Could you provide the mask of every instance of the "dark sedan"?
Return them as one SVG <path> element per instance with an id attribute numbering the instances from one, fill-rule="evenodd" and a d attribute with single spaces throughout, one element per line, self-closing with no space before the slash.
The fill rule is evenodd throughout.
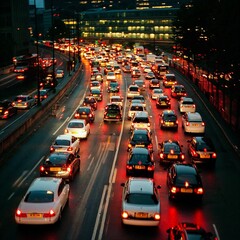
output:
<path id="1" fill-rule="evenodd" d="M 7 119 L 15 114 L 17 114 L 17 108 L 13 107 L 12 105 L 12 101 L 5 99 L 7 100 L 0 101 L 0 119 Z"/>
<path id="2" fill-rule="evenodd" d="M 167 183 L 169 199 L 173 199 L 180 198 L 178 199 L 185 197 L 185 199 L 191 198 L 192 199 L 202 200 L 203 195 L 204 191 L 201 178 L 195 165 L 193 164 L 175 163 L 168 169 L 167 178 Z"/>
<path id="3" fill-rule="evenodd" d="M 58 177 L 70 180 L 73 180 L 74 177 L 79 170 L 80 172 L 80 160 L 79 156 L 75 157 L 72 153 L 60 152 L 56 153 L 54 152 L 44 160 L 40 167 L 40 176 Z"/>
<path id="4" fill-rule="evenodd" d="M 86 119 L 90 122 L 94 122 L 95 118 L 95 116 L 94 112 L 91 107 L 87 106 L 82 106 L 78 108 L 75 113 L 74 116 L 75 119 Z"/>
<path id="5" fill-rule="evenodd" d="M 91 88 L 90 95 L 92 96 L 98 101 L 102 101 L 103 97 L 102 91 L 100 89 L 94 88 L 92 90 Z"/>
<path id="6" fill-rule="evenodd" d="M 160 128 L 163 129 L 171 129 L 178 130 L 178 121 L 177 116 L 174 111 L 175 110 L 164 110 L 160 115 L 159 122 Z"/>
<path id="7" fill-rule="evenodd" d="M 90 106 L 93 110 L 97 110 L 97 100 L 92 96 L 88 96 L 86 97 L 85 97 L 83 102 L 83 106 Z"/>
<path id="8" fill-rule="evenodd" d="M 160 159 L 160 164 L 162 164 L 164 162 L 171 162 L 169 163 L 176 162 L 183 162 L 183 161 L 185 157 L 183 152 L 182 149 L 183 146 L 177 141 L 171 140 L 166 140 L 158 144 L 158 151 Z"/>
<path id="9" fill-rule="evenodd" d="M 165 95 L 157 97 L 156 102 L 156 107 L 159 108 L 171 108 L 171 103 L 170 99 L 171 100 L 168 96 Z"/>
<path id="10" fill-rule="evenodd" d="M 182 85 L 173 85 L 171 91 L 171 96 L 175 98 L 180 99 L 182 97 L 188 96 L 187 95 L 187 93 L 184 86 Z"/>

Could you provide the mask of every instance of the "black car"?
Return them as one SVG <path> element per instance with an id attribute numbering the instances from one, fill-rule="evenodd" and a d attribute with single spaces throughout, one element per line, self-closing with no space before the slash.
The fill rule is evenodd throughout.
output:
<path id="1" fill-rule="evenodd" d="M 177 116 L 174 111 L 175 110 L 164 110 L 160 115 L 159 121 L 159 125 L 161 129 L 171 129 L 178 130 L 178 121 Z"/>
<path id="2" fill-rule="evenodd" d="M 119 93 L 120 88 L 119 83 L 114 81 L 115 82 L 110 82 L 107 90 L 109 94 L 110 93 Z"/>
<path id="3" fill-rule="evenodd" d="M 155 78 L 156 79 L 151 79 L 149 83 L 149 89 L 160 88 L 160 80 Z"/>
<path id="4" fill-rule="evenodd" d="M 195 165 L 193 164 L 178 163 L 174 163 L 171 167 L 169 167 L 167 175 L 167 181 L 168 193 L 169 199 L 183 198 L 184 196 L 187 200 L 189 198 L 193 199 L 202 200 L 202 199 L 204 192 L 201 177 Z"/>
<path id="5" fill-rule="evenodd" d="M 104 115 L 104 119 L 103 117 L 104 122 L 109 121 L 122 121 L 122 112 L 121 107 L 117 104 L 109 103 L 105 108 Z"/>
<path id="6" fill-rule="evenodd" d="M 101 90 L 97 88 L 93 88 L 92 90 L 91 88 L 90 95 L 91 96 L 92 96 L 98 101 L 102 101 L 103 97 L 102 91 Z"/>
<path id="7" fill-rule="evenodd" d="M 158 151 L 160 159 L 160 164 L 164 162 L 183 162 L 185 156 L 182 150 L 182 146 L 183 147 L 178 141 L 172 140 L 166 140 L 158 144 Z"/>
<path id="8" fill-rule="evenodd" d="M 93 110 L 97 110 L 97 100 L 92 96 L 88 96 L 86 97 L 85 97 L 83 102 L 83 106 L 90 106 Z"/>
<path id="9" fill-rule="evenodd" d="M 153 150 L 152 139 L 150 134 L 148 130 L 144 129 L 137 129 L 135 130 L 134 130 L 130 137 L 128 145 L 128 151 L 129 151 L 134 147 L 140 147 L 147 148 L 151 153 Z"/>
<path id="10" fill-rule="evenodd" d="M 153 178 L 154 174 L 154 171 L 155 167 L 154 162 L 152 158 L 152 154 L 150 153 L 148 149 L 144 148 L 139 148 L 135 147 L 130 151 L 129 156 L 126 167 L 126 175 L 129 176 L 133 176 L 148 177 Z"/>
<path id="11" fill-rule="evenodd" d="M 171 91 L 171 96 L 175 98 L 180 99 L 182 97 L 188 96 L 187 95 L 187 93 L 184 86 L 182 85 L 173 85 Z"/>
<path id="12" fill-rule="evenodd" d="M 12 102 L 12 101 L 5 99 L 7 100 L 0 101 L 0 119 L 7 119 L 15 114 L 17 114 L 17 108 L 13 107 Z"/>
<path id="13" fill-rule="evenodd" d="M 168 238 L 170 240 L 178 240 L 182 239 L 187 240 L 217 240 L 217 238 L 210 232 L 208 232 L 204 229 L 198 225 L 194 223 L 186 222 L 182 222 L 175 226 L 168 229 L 167 228 Z"/>
<path id="14" fill-rule="evenodd" d="M 91 107 L 87 106 L 82 106 L 78 108 L 75 113 L 74 116 L 75 119 L 87 119 L 87 121 L 92 122 L 94 122 L 95 118 L 95 116 L 94 112 Z"/>
<path id="15" fill-rule="evenodd" d="M 159 108 L 171 108 L 171 100 L 168 96 L 165 95 L 157 97 L 156 102 L 156 107 Z"/>
<path id="16" fill-rule="evenodd" d="M 77 172 L 80 171 L 80 157 L 78 156 L 74 156 L 74 154 L 65 152 L 61 152 L 55 153 L 55 152 L 51 154 L 43 161 L 43 162 L 40 167 L 40 176 L 56 177 L 65 178 L 63 179 L 73 180 L 74 177 Z"/>
<path id="17" fill-rule="evenodd" d="M 201 136 L 195 136 L 188 140 L 188 152 L 191 157 L 192 162 L 195 163 L 206 163 L 212 165 L 210 166 L 214 166 L 216 161 L 217 156 L 215 147 L 212 141 L 209 137 Z"/>

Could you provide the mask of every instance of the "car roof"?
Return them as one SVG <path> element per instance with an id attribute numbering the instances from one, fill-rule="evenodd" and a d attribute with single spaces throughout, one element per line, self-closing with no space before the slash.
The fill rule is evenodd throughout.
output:
<path id="1" fill-rule="evenodd" d="M 153 194 L 153 190 L 154 184 L 153 180 L 148 178 L 136 178 L 130 177 L 129 180 L 129 187 L 130 193 L 142 193 Z"/>
<path id="2" fill-rule="evenodd" d="M 28 191 L 41 190 L 49 190 L 54 191 L 56 190 L 58 185 L 60 184 L 62 180 L 61 178 L 47 177 L 38 177 L 33 181 L 28 190 Z"/>

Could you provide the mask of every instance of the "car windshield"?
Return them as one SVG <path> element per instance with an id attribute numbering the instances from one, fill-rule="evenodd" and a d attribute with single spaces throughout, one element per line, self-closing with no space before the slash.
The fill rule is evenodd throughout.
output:
<path id="1" fill-rule="evenodd" d="M 19 101 L 19 102 L 23 101 L 27 101 L 27 98 L 25 97 L 17 97 L 16 96 L 15 101 Z"/>
<path id="2" fill-rule="evenodd" d="M 138 91 L 138 87 L 131 87 L 130 86 L 129 91 Z"/>
<path id="3" fill-rule="evenodd" d="M 180 147 L 177 145 L 173 144 L 169 145 L 171 144 L 168 144 L 164 146 L 164 152 L 169 152 L 174 151 L 174 153 L 179 153 L 180 151 Z"/>
<path id="4" fill-rule="evenodd" d="M 126 195 L 126 199 L 127 203 L 133 204 L 150 205 L 156 205 L 158 204 L 158 200 L 156 196 L 152 194 L 133 193 Z"/>
<path id="5" fill-rule="evenodd" d="M 135 141 L 142 141 L 147 142 L 149 140 L 147 135 L 145 134 L 134 134 L 132 140 Z"/>
<path id="6" fill-rule="evenodd" d="M 68 128 L 83 128 L 84 126 L 85 125 L 81 122 L 71 122 L 68 124 Z"/>
<path id="7" fill-rule="evenodd" d="M 120 113 L 119 109 L 108 109 L 107 112 L 109 114 L 119 114 Z"/>
<path id="8" fill-rule="evenodd" d="M 77 111 L 81 114 L 85 114 L 90 112 L 90 109 L 88 108 L 82 108 Z"/>
<path id="9" fill-rule="evenodd" d="M 70 141 L 69 140 L 61 139 L 57 139 L 54 144 L 55 145 L 68 146 L 70 146 Z"/>
<path id="10" fill-rule="evenodd" d="M 143 111 L 143 109 L 144 111 L 143 106 L 131 106 L 130 112 L 131 111 Z"/>
<path id="11" fill-rule="evenodd" d="M 34 191 L 30 191 L 26 196 L 24 200 L 24 202 L 33 203 L 44 203 L 53 202 L 54 200 L 54 194 L 52 191 L 40 190 L 36 191 L 38 190 Z"/>
<path id="12" fill-rule="evenodd" d="M 197 146 L 197 150 L 200 151 L 209 151 L 213 150 L 213 146 L 210 145 L 203 142 L 203 143 L 198 144 Z"/>
<path id="13" fill-rule="evenodd" d="M 201 234 L 197 233 L 189 233 L 188 231 L 187 237 L 188 235 L 188 240 L 202 240 L 206 238 Z"/>
<path id="14" fill-rule="evenodd" d="M 198 183 L 196 176 L 197 175 L 192 175 L 180 174 L 182 175 L 178 175 L 176 179 L 176 184 L 185 184 L 185 182 L 188 182 L 191 186 L 192 184 L 194 185 Z"/>
<path id="15" fill-rule="evenodd" d="M 164 119 L 164 121 L 176 121 L 177 119 L 178 118 L 174 115 L 167 115 L 163 117 Z"/>
<path id="16" fill-rule="evenodd" d="M 110 87 L 117 87 L 118 85 L 118 83 L 116 82 L 111 82 L 110 85 Z"/>
<path id="17" fill-rule="evenodd" d="M 143 164 L 148 164 L 150 161 L 150 156 L 146 154 L 132 154 L 131 158 L 129 162 L 132 164 L 138 164 L 136 165 Z"/>
<path id="18" fill-rule="evenodd" d="M 149 123 L 149 119 L 147 118 L 136 117 L 135 119 L 134 117 L 133 123 Z"/>
<path id="19" fill-rule="evenodd" d="M 85 101 L 87 103 L 95 103 L 97 101 L 93 98 L 86 98 Z"/>

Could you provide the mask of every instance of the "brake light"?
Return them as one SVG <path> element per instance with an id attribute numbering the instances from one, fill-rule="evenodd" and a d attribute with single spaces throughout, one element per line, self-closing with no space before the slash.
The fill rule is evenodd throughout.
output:
<path id="1" fill-rule="evenodd" d="M 154 219 L 156 220 L 160 220 L 160 214 L 154 214 Z"/>
<path id="2" fill-rule="evenodd" d="M 149 150 L 153 148 L 152 144 L 149 144 L 148 147 Z"/>
<path id="3" fill-rule="evenodd" d="M 217 156 L 216 152 L 215 154 L 214 152 L 212 155 L 212 158 L 216 158 Z"/>
<path id="4" fill-rule="evenodd" d="M 134 168 L 130 165 L 128 165 L 125 167 L 129 170 L 132 170 Z"/>
<path id="5" fill-rule="evenodd" d="M 68 151 L 72 151 L 74 149 L 72 147 L 68 147 L 67 150 Z"/>
<path id="6" fill-rule="evenodd" d="M 128 217 L 128 213 L 124 211 L 123 213 L 122 211 L 122 217 L 123 219 L 127 219 Z"/>
<path id="7" fill-rule="evenodd" d="M 178 124 L 178 120 L 176 120 L 176 124 Z"/>
<path id="8" fill-rule="evenodd" d="M 150 127 L 150 123 L 148 123 L 147 126 Z"/>
<path id="9" fill-rule="evenodd" d="M 55 149 L 52 145 L 50 148 L 50 151 L 51 153 L 55 151 Z"/>
<path id="10" fill-rule="evenodd" d="M 189 183 L 188 182 L 184 182 L 186 183 L 184 184 L 186 188 L 189 187 Z"/>
<path id="11" fill-rule="evenodd" d="M 186 126 L 189 126 L 190 125 L 189 122 L 186 122 Z"/>
<path id="12" fill-rule="evenodd" d="M 153 171 L 154 170 L 154 166 L 152 165 L 153 166 L 148 166 L 147 170 L 149 171 Z"/>
<path id="13" fill-rule="evenodd" d="M 75 113 L 74 117 L 75 115 L 75 118 L 77 118 L 81 115 L 77 113 Z"/>
<path id="14" fill-rule="evenodd" d="M 67 172 L 71 173 L 72 170 L 71 167 L 67 167 Z"/>
<path id="15" fill-rule="evenodd" d="M 197 157 L 198 155 L 196 151 L 193 151 L 192 154 L 194 157 Z"/>
<path id="16" fill-rule="evenodd" d="M 203 188 L 198 188 L 194 190 L 196 194 L 201 195 L 203 194 Z"/>
<path id="17" fill-rule="evenodd" d="M 45 213 L 44 212 L 43 217 L 48 218 L 56 216 L 56 213 L 52 210 L 51 210 L 47 213 Z"/>
<path id="18" fill-rule="evenodd" d="M 132 145 L 130 144 L 128 144 L 128 148 L 132 148 Z"/>
<path id="19" fill-rule="evenodd" d="M 194 103 L 193 106 L 194 109 L 196 107 Z"/>
<path id="20" fill-rule="evenodd" d="M 69 132 L 68 129 L 64 129 L 66 130 L 63 132 L 68 133 Z"/>
<path id="21" fill-rule="evenodd" d="M 170 151 L 170 154 L 174 154 L 174 150 L 172 148 Z"/>
<path id="22" fill-rule="evenodd" d="M 171 189 L 171 193 L 175 194 L 176 192 L 177 194 L 177 188 L 176 187 L 172 187 Z"/>
<path id="23" fill-rule="evenodd" d="M 17 209 L 16 213 L 14 214 L 18 217 L 27 217 L 27 214 L 22 212 L 21 210 Z"/>
<path id="24" fill-rule="evenodd" d="M 163 159 L 164 158 L 164 154 L 162 153 L 160 153 L 160 158 Z"/>
<path id="25" fill-rule="evenodd" d="M 185 157 L 184 154 L 181 154 L 181 158 L 183 161 Z"/>
<path id="26" fill-rule="evenodd" d="M 43 172 L 45 170 L 44 166 L 40 166 L 40 172 Z"/>
<path id="27" fill-rule="evenodd" d="M 92 117 L 94 115 L 90 114 L 89 113 L 89 117 Z"/>
<path id="28" fill-rule="evenodd" d="M 205 124 L 206 123 L 202 122 L 202 126 L 205 126 Z"/>

